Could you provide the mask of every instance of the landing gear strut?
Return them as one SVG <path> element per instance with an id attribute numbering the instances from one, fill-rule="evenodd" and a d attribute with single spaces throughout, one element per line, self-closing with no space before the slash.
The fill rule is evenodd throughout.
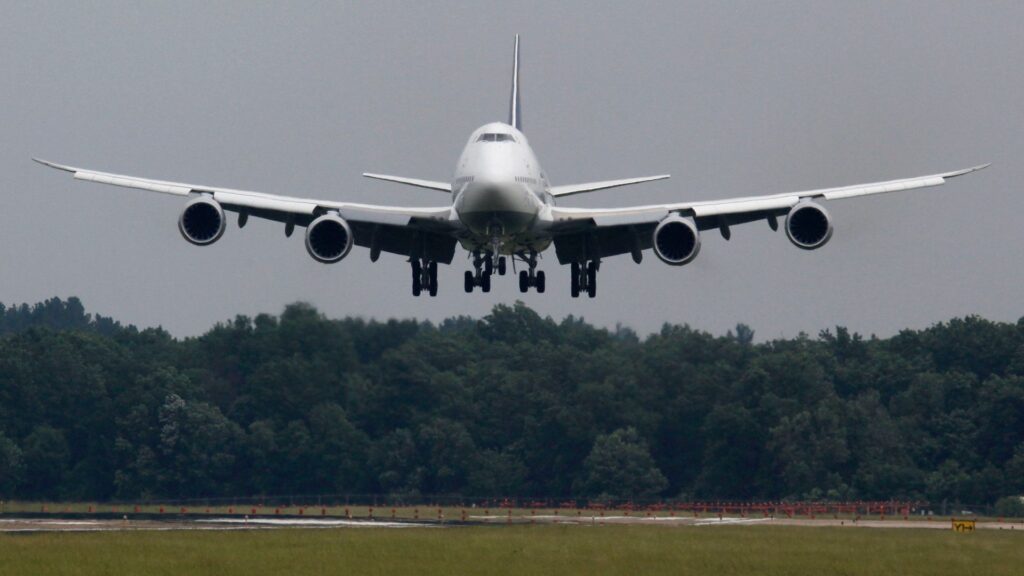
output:
<path id="1" fill-rule="evenodd" d="M 473 291 L 474 287 L 479 286 L 483 292 L 488 293 L 491 287 L 491 278 L 494 268 L 493 259 L 489 256 L 482 255 L 478 252 L 474 252 L 473 259 L 474 271 L 466 271 L 464 278 L 464 286 L 465 292 L 470 293 Z M 502 257 L 498 264 L 499 274 L 502 273 L 504 258 Z"/>
<path id="2" fill-rule="evenodd" d="M 537 261 L 537 256 L 535 251 L 531 250 L 527 255 L 521 255 L 521 257 L 528 266 L 528 270 L 521 270 L 519 274 L 519 288 L 521 293 L 526 293 L 530 287 L 535 287 L 538 293 L 544 293 L 546 284 L 544 271 L 536 271 Z"/>
<path id="3" fill-rule="evenodd" d="M 586 292 L 590 298 L 595 298 L 597 290 L 597 272 L 601 263 L 594 261 L 590 261 L 585 263 L 575 262 L 571 263 L 571 296 L 576 299 L 582 292 Z"/>
<path id="4" fill-rule="evenodd" d="M 423 290 L 426 290 L 432 298 L 437 295 L 437 262 L 425 259 L 411 259 L 412 277 L 412 292 L 414 296 L 420 296 Z"/>

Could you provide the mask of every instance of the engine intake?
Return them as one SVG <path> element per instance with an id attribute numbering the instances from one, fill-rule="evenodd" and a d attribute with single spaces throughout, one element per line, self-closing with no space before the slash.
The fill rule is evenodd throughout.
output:
<path id="1" fill-rule="evenodd" d="M 670 265 L 679 266 L 684 265 L 695 259 L 700 250 L 700 238 L 698 228 L 692 219 L 673 215 L 662 220 L 655 229 L 653 233 L 653 245 L 655 253 L 662 261 Z"/>
<path id="2" fill-rule="evenodd" d="M 211 197 L 205 195 L 193 199 L 187 203 L 179 218 L 178 227 L 183 237 L 190 243 L 202 246 L 211 244 L 217 241 L 224 233 L 226 221 L 224 212 L 220 204 Z"/>
<path id="3" fill-rule="evenodd" d="M 794 245 L 802 249 L 811 250 L 819 248 L 829 241 L 833 233 L 833 228 L 831 218 L 827 211 L 821 205 L 811 202 L 801 202 L 792 208 L 787 216 L 785 230 L 788 238 Z"/>
<path id="4" fill-rule="evenodd" d="M 310 256 L 322 263 L 335 263 L 343 259 L 349 252 L 353 244 L 353 236 L 349 224 L 337 214 L 326 214 L 319 217 L 309 224 L 306 232 L 305 245 Z"/>

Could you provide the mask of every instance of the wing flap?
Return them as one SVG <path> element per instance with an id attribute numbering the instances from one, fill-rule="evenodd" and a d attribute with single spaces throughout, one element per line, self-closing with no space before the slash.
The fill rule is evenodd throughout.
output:
<path id="1" fill-rule="evenodd" d="M 783 196 L 785 197 L 761 199 L 754 198 L 731 202 L 726 201 L 692 206 L 692 211 L 696 217 L 706 217 L 751 212 L 765 211 L 791 207 L 799 202 L 799 196 Z"/>

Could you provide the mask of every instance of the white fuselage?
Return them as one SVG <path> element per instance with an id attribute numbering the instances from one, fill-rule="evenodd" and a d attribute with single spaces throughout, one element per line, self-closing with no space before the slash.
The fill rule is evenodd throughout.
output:
<path id="1" fill-rule="evenodd" d="M 467 250 L 487 249 L 497 243 L 504 254 L 513 254 L 523 250 L 543 250 L 551 241 L 536 229 L 537 220 L 552 202 L 547 179 L 534 153 L 523 133 L 508 124 L 498 122 L 485 125 L 473 132 L 458 161 L 452 183 L 453 205 L 458 217 L 471 233 L 460 241 Z"/>

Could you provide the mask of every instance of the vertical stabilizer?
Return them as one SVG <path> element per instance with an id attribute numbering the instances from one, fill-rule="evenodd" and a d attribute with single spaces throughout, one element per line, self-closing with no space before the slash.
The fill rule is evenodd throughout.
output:
<path id="1" fill-rule="evenodd" d="M 521 112 L 519 86 L 519 37 L 518 33 L 515 37 L 514 60 L 511 93 L 509 115 L 509 124 L 518 130 L 522 131 L 521 120 Z"/>

